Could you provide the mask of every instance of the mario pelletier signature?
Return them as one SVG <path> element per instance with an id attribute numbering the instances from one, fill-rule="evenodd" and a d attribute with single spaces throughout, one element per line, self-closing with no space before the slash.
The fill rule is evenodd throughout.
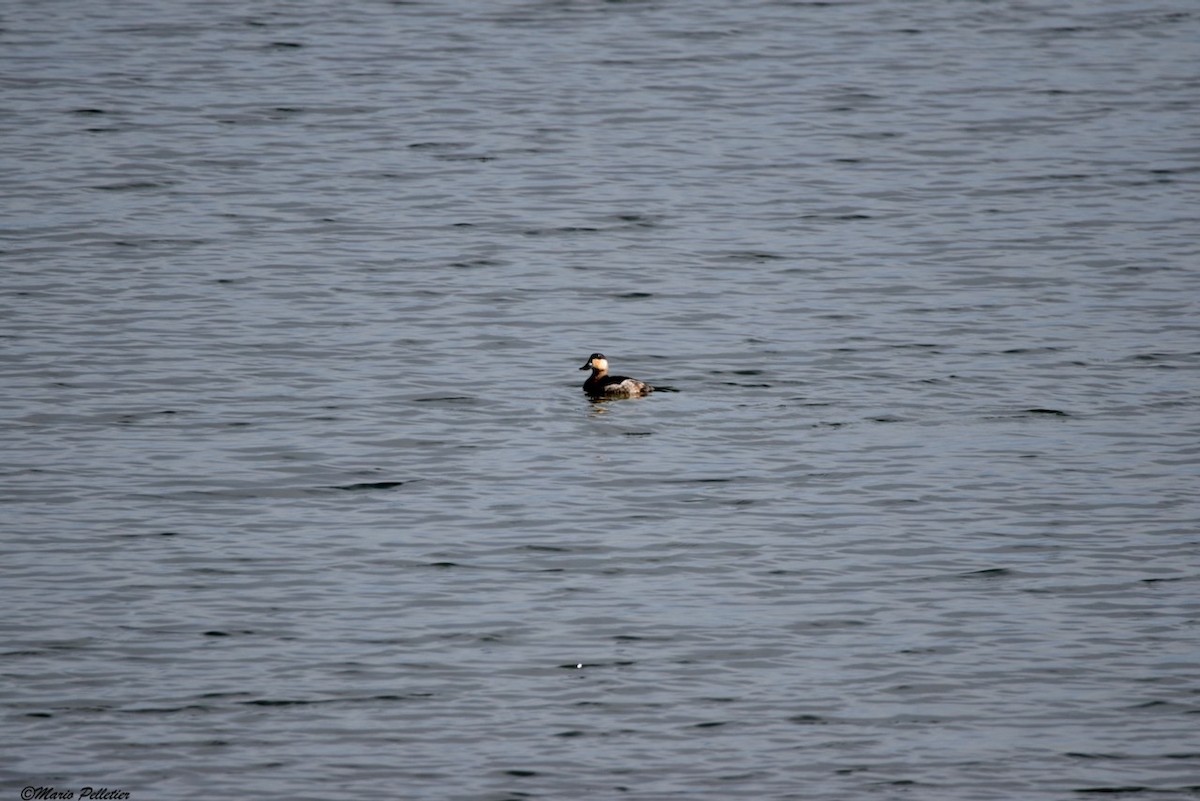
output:
<path id="1" fill-rule="evenodd" d="M 55 787 L 35 786 L 30 785 L 23 788 L 20 795 L 21 801 L 71 801 L 88 799 L 92 801 L 128 801 L 131 797 L 131 793 L 127 791 L 100 787 L 84 786 L 77 791 L 71 790 L 62 790 Z"/>

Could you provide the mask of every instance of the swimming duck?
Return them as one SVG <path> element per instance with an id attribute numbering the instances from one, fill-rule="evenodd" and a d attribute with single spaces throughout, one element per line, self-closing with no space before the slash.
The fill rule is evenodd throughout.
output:
<path id="1" fill-rule="evenodd" d="M 613 376 L 608 374 L 608 360 L 602 353 L 593 353 L 579 370 L 591 369 L 592 373 L 583 385 L 583 390 L 593 398 L 617 398 L 640 397 L 654 390 L 649 384 L 636 379 L 623 376 Z"/>

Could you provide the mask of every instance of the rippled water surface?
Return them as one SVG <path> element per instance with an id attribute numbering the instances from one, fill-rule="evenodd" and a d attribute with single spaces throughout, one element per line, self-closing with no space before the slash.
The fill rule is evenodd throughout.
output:
<path id="1" fill-rule="evenodd" d="M 202 798 L 621 799 L 962 799 L 1179 798 L 1200 796 L 1200 646 L 1198 216 L 1200 15 L 1192 2 L 839 2 L 123 2 L 7 4 L 0 20 L 2 178 L 3 605 L 1 798 L 21 798 L 22 788 L 109 787 L 137 801 Z M 645 399 L 591 404 L 577 366 L 594 350 L 661 390 Z"/>

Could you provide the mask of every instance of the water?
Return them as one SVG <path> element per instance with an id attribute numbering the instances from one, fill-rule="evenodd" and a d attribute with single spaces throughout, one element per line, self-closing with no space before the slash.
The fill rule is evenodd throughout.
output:
<path id="1" fill-rule="evenodd" d="M 314 3 L 10 3 L 3 16 L 3 422 L 4 789 L 108 787 L 138 800 L 189 798 L 1059 799 L 1099 797 L 1191 798 L 1200 793 L 1197 486 L 1200 394 L 1196 196 L 1199 15 L 1189 2 L 762 2 Z M 643 400 L 589 404 L 576 367 L 598 349 L 622 372 L 667 388 Z"/>

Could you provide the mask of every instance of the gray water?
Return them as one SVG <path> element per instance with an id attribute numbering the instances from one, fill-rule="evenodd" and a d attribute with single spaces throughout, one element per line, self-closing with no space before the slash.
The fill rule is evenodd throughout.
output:
<path id="1" fill-rule="evenodd" d="M 0 799 L 104 787 L 134 799 L 970 799 L 1179 798 L 1200 796 L 1199 272 L 1200 10 L 1185 0 L 755 2 L 102 2 L 5 4 L 0 25 L 2 192 L 3 580 Z M 644 399 L 593 404 L 580 392 L 582 360 L 594 350 L 661 390 Z"/>

